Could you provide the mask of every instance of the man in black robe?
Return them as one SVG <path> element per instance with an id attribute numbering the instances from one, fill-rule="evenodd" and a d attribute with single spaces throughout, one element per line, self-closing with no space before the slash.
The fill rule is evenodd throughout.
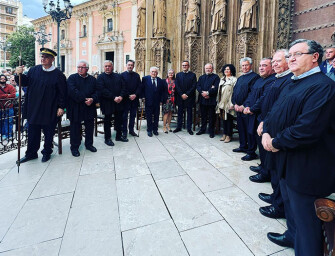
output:
<path id="1" fill-rule="evenodd" d="M 81 130 L 82 122 L 84 122 L 85 128 L 85 147 L 92 152 L 97 152 L 97 149 L 93 145 L 94 119 L 96 116 L 96 109 L 95 105 L 98 101 L 98 98 L 96 84 L 96 79 L 92 76 L 88 74 L 89 64 L 84 60 L 78 61 L 77 69 L 77 73 L 70 75 L 67 81 L 68 87 L 68 99 L 67 116 L 70 121 L 70 138 L 71 150 L 73 157 L 80 157 L 79 149 L 81 142 Z"/>
<path id="2" fill-rule="evenodd" d="M 243 114 L 244 107 L 244 103 L 250 93 L 251 89 L 255 82 L 259 77 L 259 75 L 252 71 L 252 59 L 248 57 L 240 59 L 240 63 L 242 70 L 242 75 L 238 78 L 233 90 L 232 99 L 232 103 L 236 112 L 237 118 L 237 125 L 238 129 L 240 146 L 232 151 L 235 152 L 243 152 L 248 154 L 242 157 L 242 160 L 249 161 L 257 158 L 257 155 L 255 153 L 255 148 L 256 142 L 254 137 L 248 135 L 247 128 L 247 118 L 245 114 Z"/>
<path id="3" fill-rule="evenodd" d="M 205 74 L 199 77 L 197 85 L 197 90 L 199 93 L 199 99 L 201 115 L 201 126 L 200 130 L 195 135 L 200 135 L 205 133 L 207 128 L 207 122 L 209 123 L 208 128 L 210 138 L 214 138 L 215 113 L 215 108 L 217 103 L 216 101 L 220 80 L 219 76 L 213 73 L 213 64 L 209 63 L 205 65 Z"/>
<path id="4" fill-rule="evenodd" d="M 273 163 L 278 174 L 285 182 L 290 205 L 296 227 L 296 231 L 294 243 L 295 255 L 300 256 L 323 256 L 322 229 L 321 220 L 316 216 L 314 202 L 317 198 L 328 196 L 335 191 L 335 151 L 334 147 L 335 135 L 335 83 L 321 72 L 319 67 L 323 54 L 323 49 L 320 44 L 312 40 L 299 39 L 291 43 L 289 53 L 289 67 L 294 75 L 291 83 L 285 86 L 264 122 L 263 129 L 262 143 L 265 149 L 275 156 Z M 270 240 L 280 245 L 286 241 L 286 237 L 276 233 L 269 233 L 268 236 Z"/>
<path id="5" fill-rule="evenodd" d="M 196 75 L 193 72 L 189 71 L 189 61 L 182 61 L 182 72 L 177 73 L 175 83 L 175 88 L 177 93 L 176 96 L 176 103 L 178 107 L 178 115 L 177 128 L 172 132 L 176 133 L 182 130 L 182 125 L 183 121 L 184 111 L 186 108 L 187 116 L 187 130 L 190 135 L 193 135 L 192 126 L 192 110 L 195 104 L 195 93 L 197 81 Z"/>
<path id="6" fill-rule="evenodd" d="M 141 92 L 141 80 L 139 74 L 133 71 L 135 63 L 136 62 L 132 60 L 128 60 L 127 65 L 127 71 L 120 73 L 124 80 L 127 92 L 127 97 L 124 99 L 125 109 L 123 117 L 123 126 L 122 128 L 124 137 L 127 138 L 127 134 L 128 132 L 127 128 L 128 120 L 128 112 L 129 114 L 129 134 L 133 136 L 137 136 L 134 130 L 135 119 L 139 103 L 139 99 Z"/>
<path id="7" fill-rule="evenodd" d="M 42 162 L 45 162 L 49 160 L 52 153 L 52 144 L 58 117 L 63 116 L 66 100 L 66 78 L 62 72 L 53 65 L 54 59 L 57 54 L 53 50 L 46 48 L 41 48 L 41 65 L 37 65 L 29 69 L 27 75 L 22 74 L 22 85 L 27 87 L 27 91 L 25 95 L 25 100 L 24 115 L 27 120 L 29 125 L 28 132 L 28 143 L 27 150 L 24 157 L 19 160 L 23 163 L 38 157 L 37 153 L 40 147 L 41 131 L 43 129 L 44 137 L 44 148 L 41 153 L 43 153 Z M 23 68 L 19 66 L 16 70 L 17 74 L 22 73 Z M 18 82 L 18 76 L 15 77 L 17 84 Z"/>
<path id="8" fill-rule="evenodd" d="M 122 135 L 122 127 L 123 115 L 124 107 L 123 100 L 126 96 L 126 90 L 125 83 L 122 77 L 118 74 L 113 72 L 113 62 L 107 59 L 104 63 L 104 73 L 100 74 L 97 79 L 97 84 L 99 95 L 99 99 L 102 113 L 105 115 L 104 124 L 104 130 L 105 144 L 109 146 L 114 146 L 111 135 L 111 121 L 114 113 L 114 129 L 116 132 L 116 136 L 115 140 L 118 141 L 126 142 L 129 140 Z"/>

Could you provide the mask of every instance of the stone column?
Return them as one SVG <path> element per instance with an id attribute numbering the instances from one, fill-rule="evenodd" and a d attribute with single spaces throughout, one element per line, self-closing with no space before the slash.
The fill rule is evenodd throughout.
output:
<path id="1" fill-rule="evenodd" d="M 146 38 L 138 38 L 136 39 L 135 40 L 135 51 L 136 69 L 137 73 L 138 73 L 142 76 L 144 76 L 145 72 L 146 58 Z"/>
<path id="2" fill-rule="evenodd" d="M 237 36 L 236 45 L 236 57 L 235 61 L 238 74 L 240 70 L 239 60 L 244 57 L 248 57 L 252 58 L 254 62 L 253 67 L 254 72 L 255 70 L 255 66 L 257 58 L 258 41 L 258 37 L 257 32 L 247 31 L 248 32 L 243 32 L 238 34 Z"/>
<path id="3" fill-rule="evenodd" d="M 227 52 L 227 48 L 228 36 L 220 31 L 209 36 L 208 42 L 209 62 L 211 62 L 214 66 L 214 70 L 215 74 L 220 72 L 222 67 L 227 63 L 227 58 L 226 54 Z"/>
<path id="4" fill-rule="evenodd" d="M 165 77 L 166 74 L 168 69 L 167 64 L 170 52 L 170 40 L 169 40 L 165 37 L 157 37 L 159 38 L 154 37 L 156 38 L 151 38 L 152 45 L 151 49 L 152 59 L 152 64 L 157 67 L 159 68 L 160 77 Z"/>
<path id="5" fill-rule="evenodd" d="M 185 52 L 185 59 L 190 61 L 190 70 L 195 73 L 196 73 L 198 77 L 199 75 L 203 73 L 203 69 L 201 61 L 202 40 L 201 36 L 197 36 L 196 34 L 189 34 L 185 36 L 185 48 L 184 46 Z"/>

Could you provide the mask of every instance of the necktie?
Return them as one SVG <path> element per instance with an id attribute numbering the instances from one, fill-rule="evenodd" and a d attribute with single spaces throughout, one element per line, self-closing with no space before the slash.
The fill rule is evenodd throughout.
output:
<path id="1" fill-rule="evenodd" d="M 156 89 L 157 87 L 157 85 L 154 78 L 152 81 L 152 85 L 153 84 Z"/>

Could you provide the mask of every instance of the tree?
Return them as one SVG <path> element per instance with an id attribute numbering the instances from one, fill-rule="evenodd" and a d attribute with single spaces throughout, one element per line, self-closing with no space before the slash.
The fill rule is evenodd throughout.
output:
<path id="1" fill-rule="evenodd" d="M 36 65 L 35 64 L 35 37 L 33 36 L 34 28 L 31 26 L 19 26 L 16 31 L 9 35 L 6 41 L 11 43 L 11 49 L 10 47 L 11 56 L 9 64 L 12 68 L 15 68 L 19 63 L 18 56 L 20 56 L 20 50 L 22 50 L 22 65 L 24 65 L 28 67 Z"/>

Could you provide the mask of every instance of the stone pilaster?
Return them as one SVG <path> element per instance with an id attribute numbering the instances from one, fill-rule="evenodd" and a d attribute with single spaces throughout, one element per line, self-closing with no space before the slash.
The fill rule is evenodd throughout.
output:
<path id="1" fill-rule="evenodd" d="M 258 37 L 257 32 L 253 32 L 249 31 L 248 32 L 244 32 L 240 33 L 237 35 L 236 46 L 236 57 L 235 61 L 237 69 L 237 74 L 238 72 L 239 74 L 240 70 L 239 60 L 244 57 L 249 57 L 253 59 L 253 61 L 257 60 L 258 39 Z M 253 68 L 255 71 L 255 64 Z"/>
<path id="2" fill-rule="evenodd" d="M 154 66 L 158 67 L 160 72 L 160 76 L 164 78 L 167 73 L 167 63 L 169 59 L 170 49 L 170 40 L 169 40 L 165 37 L 154 37 L 156 38 L 151 38 L 151 46 L 152 59 L 151 57 Z"/>
<path id="3" fill-rule="evenodd" d="M 227 57 L 226 55 L 227 51 L 227 47 L 228 37 L 226 34 L 222 33 L 213 33 L 213 34 L 209 36 L 208 41 L 209 63 L 210 61 L 214 66 L 214 71 L 215 73 L 219 73 L 221 69 L 227 62 Z"/>
<path id="4" fill-rule="evenodd" d="M 196 34 L 189 34 L 185 36 L 185 48 L 184 46 L 185 52 L 185 59 L 190 61 L 190 70 L 197 74 L 197 76 L 201 75 L 203 72 L 202 62 L 201 58 L 202 46 L 202 40 L 201 36 L 197 36 Z"/>

